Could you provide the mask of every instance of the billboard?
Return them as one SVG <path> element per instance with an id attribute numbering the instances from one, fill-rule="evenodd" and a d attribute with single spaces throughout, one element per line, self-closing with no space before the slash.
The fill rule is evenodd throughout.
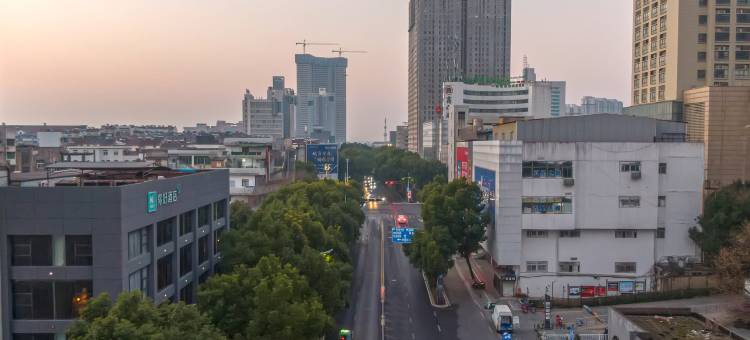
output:
<path id="1" fill-rule="evenodd" d="M 469 147 L 456 147 L 456 154 L 455 158 L 456 162 L 455 166 L 456 172 L 455 171 L 456 177 L 462 177 L 471 180 L 471 166 L 469 158 Z"/>
<path id="2" fill-rule="evenodd" d="M 308 163 L 313 165 L 319 178 L 338 179 L 338 148 L 337 144 L 308 144 L 306 147 L 306 158 Z"/>
<path id="3" fill-rule="evenodd" d="M 485 209 L 489 214 L 491 220 L 490 223 L 494 224 L 495 220 L 495 187 L 496 180 L 495 171 L 486 169 L 481 167 L 474 167 L 474 180 L 481 189 L 483 198 L 482 203 L 485 205 Z"/>

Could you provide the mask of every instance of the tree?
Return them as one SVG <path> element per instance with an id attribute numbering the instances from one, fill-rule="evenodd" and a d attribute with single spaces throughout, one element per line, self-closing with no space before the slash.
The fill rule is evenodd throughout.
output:
<path id="1" fill-rule="evenodd" d="M 317 179 L 317 171 L 314 166 L 310 163 L 299 161 L 295 161 L 294 166 L 295 172 L 298 179 L 305 180 L 313 180 Z"/>
<path id="2" fill-rule="evenodd" d="M 741 293 L 744 287 L 744 279 L 750 279 L 750 223 L 747 223 L 733 239 L 730 245 L 722 248 L 714 261 L 717 272 L 719 276 L 722 288 L 729 293 Z"/>
<path id="3" fill-rule="evenodd" d="M 219 328 L 231 337 L 249 340 L 258 339 L 318 339 L 331 324 L 332 320 L 326 313 L 317 293 L 309 287 L 307 280 L 291 263 L 283 265 L 277 256 L 264 257 L 252 268 L 242 265 L 235 267 L 232 273 L 212 277 L 199 289 L 199 306 Z"/>
<path id="4" fill-rule="evenodd" d="M 82 312 L 81 319 L 73 324 L 66 332 L 67 338 L 73 340 L 107 340 L 111 339 L 134 340 L 140 339 L 159 340 L 178 340 L 225 339 L 221 332 L 213 326 L 205 315 L 200 313 L 195 305 L 187 305 L 181 302 L 176 304 L 167 303 L 157 306 L 140 292 L 122 292 L 113 305 L 108 294 L 104 293 L 89 302 L 87 306 Z"/>
<path id="5" fill-rule="evenodd" d="M 440 275 L 444 275 L 453 266 L 452 253 L 446 253 L 445 249 L 441 249 L 437 241 L 435 240 L 433 232 L 429 230 L 420 230 L 415 233 L 412 244 L 405 245 L 404 251 L 413 265 L 423 271 L 428 278 L 430 282 L 434 282 Z"/>
<path id="6" fill-rule="evenodd" d="M 717 191 L 709 195 L 704 204 L 704 214 L 698 218 L 699 228 L 695 227 L 690 230 L 690 236 L 701 248 L 709 260 L 713 257 L 718 255 L 721 248 L 730 245 L 735 235 L 741 231 L 742 227 L 750 218 L 750 184 L 743 184 L 738 182 Z"/>
<path id="7" fill-rule="evenodd" d="M 421 196 L 423 201 L 422 214 L 425 226 L 428 230 L 439 231 L 444 229 L 447 233 L 435 233 L 435 240 L 440 248 L 446 251 L 452 250 L 452 253 L 457 253 L 466 259 L 472 279 L 477 280 L 471 264 L 470 255 L 480 249 L 480 244 L 485 238 L 485 232 L 486 226 L 489 221 L 489 216 L 483 212 L 482 194 L 480 188 L 474 183 L 470 183 L 463 177 L 446 184 L 436 181 L 426 186 Z"/>

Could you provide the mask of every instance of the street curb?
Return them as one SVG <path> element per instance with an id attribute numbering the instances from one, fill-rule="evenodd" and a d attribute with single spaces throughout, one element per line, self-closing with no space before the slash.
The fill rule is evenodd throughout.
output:
<path id="1" fill-rule="evenodd" d="M 435 308 L 445 309 L 446 308 L 451 307 L 451 304 L 449 299 L 447 295 L 443 291 L 443 296 L 446 302 L 446 304 L 438 305 L 434 303 L 435 300 L 433 296 L 430 288 L 429 283 L 423 271 L 422 275 L 431 305 Z"/>

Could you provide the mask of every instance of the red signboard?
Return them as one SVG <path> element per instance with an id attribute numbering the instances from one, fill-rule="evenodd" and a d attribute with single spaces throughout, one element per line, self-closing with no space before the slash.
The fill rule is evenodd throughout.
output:
<path id="1" fill-rule="evenodd" d="M 466 178 L 470 180 L 472 177 L 470 160 L 469 153 L 469 149 L 466 147 L 456 147 L 456 176 Z"/>
<path id="2" fill-rule="evenodd" d="M 581 297 L 585 298 L 588 297 L 594 297 L 596 294 L 596 287 L 592 286 L 582 286 L 581 289 Z"/>

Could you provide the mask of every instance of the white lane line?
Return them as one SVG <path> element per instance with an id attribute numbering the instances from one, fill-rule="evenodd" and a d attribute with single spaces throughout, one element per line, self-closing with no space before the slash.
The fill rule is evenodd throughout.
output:
<path id="1" fill-rule="evenodd" d="M 442 332 L 442 330 L 439 324 L 437 326 L 438 332 Z"/>
<path id="2" fill-rule="evenodd" d="M 412 339 L 416 339 L 415 335 L 413 332 L 411 335 Z"/>
<path id="3" fill-rule="evenodd" d="M 413 323 L 413 321 L 412 317 L 409 317 L 409 323 Z"/>

